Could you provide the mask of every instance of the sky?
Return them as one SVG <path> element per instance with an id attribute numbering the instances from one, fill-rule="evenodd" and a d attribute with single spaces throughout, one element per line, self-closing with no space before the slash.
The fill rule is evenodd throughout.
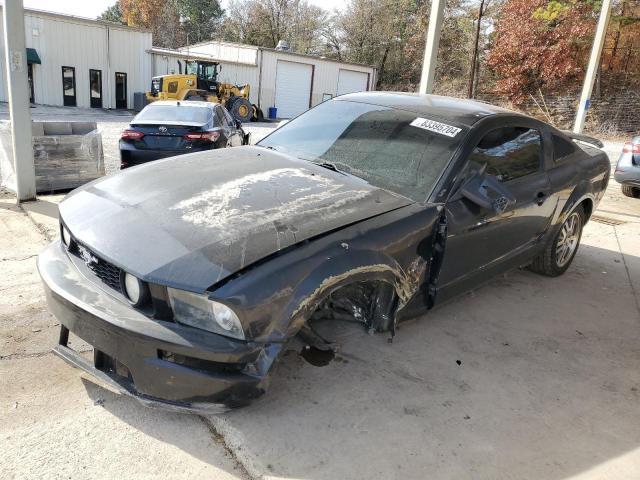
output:
<path id="1" fill-rule="evenodd" d="M 31 8 L 50 11 L 83 17 L 94 18 L 101 14 L 104 10 L 115 3 L 115 0 L 23 0 L 25 8 Z M 313 4 L 317 5 L 329 10 L 336 8 L 344 8 L 345 0 L 308 0 Z M 222 0 L 221 3 L 224 8 L 227 0 Z"/>

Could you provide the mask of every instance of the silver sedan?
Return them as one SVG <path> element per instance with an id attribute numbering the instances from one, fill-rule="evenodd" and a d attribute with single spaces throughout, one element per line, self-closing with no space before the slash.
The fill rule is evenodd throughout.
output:
<path id="1" fill-rule="evenodd" d="M 615 180 L 620 183 L 623 194 L 630 197 L 640 198 L 640 135 L 631 138 L 633 139 L 625 143 L 622 153 L 618 160 L 614 175 Z"/>

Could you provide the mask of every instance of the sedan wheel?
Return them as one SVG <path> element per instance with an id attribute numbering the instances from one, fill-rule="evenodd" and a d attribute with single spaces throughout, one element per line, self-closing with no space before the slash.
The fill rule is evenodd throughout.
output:
<path id="1" fill-rule="evenodd" d="M 632 185 L 622 185 L 621 188 L 623 194 L 628 197 L 636 198 L 640 198 L 640 188 L 631 186 Z"/>
<path id="2" fill-rule="evenodd" d="M 553 277 L 558 276 L 565 272 L 571 263 L 577 251 L 580 242 L 582 230 L 585 220 L 585 214 L 583 208 L 580 206 L 568 215 L 555 236 L 546 246 L 544 251 L 537 257 L 536 257 L 528 268 L 534 272 Z"/>

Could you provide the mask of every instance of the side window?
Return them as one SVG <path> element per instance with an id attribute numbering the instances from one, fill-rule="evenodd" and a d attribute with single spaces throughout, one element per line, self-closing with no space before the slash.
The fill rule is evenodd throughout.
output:
<path id="1" fill-rule="evenodd" d="M 218 107 L 217 107 L 213 110 L 215 110 L 215 121 L 216 125 L 221 126 L 228 127 L 228 123 L 225 116 L 224 115 L 222 108 Z"/>
<path id="2" fill-rule="evenodd" d="M 503 127 L 491 131 L 480 141 L 470 156 L 470 161 L 476 164 L 478 169 L 486 165 L 486 173 L 497 177 L 502 183 L 537 172 L 541 163 L 542 144 L 541 135 L 538 130 L 524 127 Z"/>
<path id="3" fill-rule="evenodd" d="M 553 158 L 556 162 L 569 155 L 575 152 L 576 147 L 572 142 L 566 139 L 556 135 L 552 135 L 553 151 Z"/>

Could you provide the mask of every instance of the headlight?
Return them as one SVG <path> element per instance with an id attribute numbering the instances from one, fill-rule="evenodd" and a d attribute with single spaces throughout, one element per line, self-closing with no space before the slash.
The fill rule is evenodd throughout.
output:
<path id="1" fill-rule="evenodd" d="M 234 338 L 241 339 L 245 338 L 241 324 L 236 314 L 227 306 L 218 302 L 209 300 L 207 296 L 195 294 L 177 289 L 168 288 L 168 293 L 175 320 L 180 323 Z"/>
<path id="2" fill-rule="evenodd" d="M 146 303 L 149 296 L 148 287 L 139 279 L 130 273 L 124 272 L 121 278 L 121 284 L 123 292 L 128 299 L 134 306 L 138 307 Z"/>
<path id="3" fill-rule="evenodd" d="M 61 231 L 61 236 L 63 244 L 68 248 L 70 247 L 71 241 L 71 235 L 67 228 L 64 226 L 62 226 Z"/>

